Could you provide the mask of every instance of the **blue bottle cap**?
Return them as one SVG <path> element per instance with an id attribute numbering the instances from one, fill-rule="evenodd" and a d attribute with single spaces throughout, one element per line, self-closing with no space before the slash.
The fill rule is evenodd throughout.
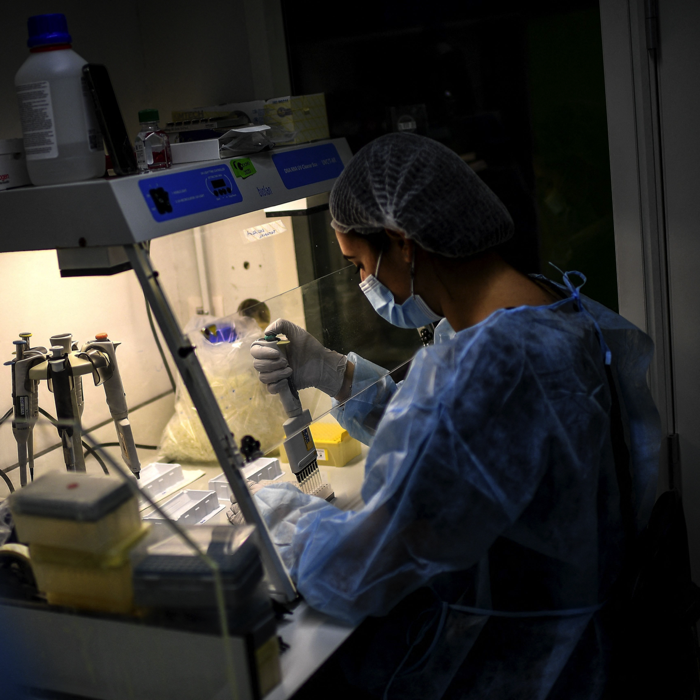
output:
<path id="1" fill-rule="evenodd" d="M 70 44 L 72 39 L 68 31 L 67 21 L 65 15 L 61 13 L 54 13 L 50 14 L 36 15 L 28 18 L 28 32 L 29 36 L 27 44 L 30 49 L 42 46 L 46 46 L 60 44 Z"/>
<path id="2" fill-rule="evenodd" d="M 217 324 L 211 324 L 203 329 L 204 336 L 210 343 L 215 344 L 226 342 L 231 343 L 236 342 L 238 335 L 233 324 L 224 324 L 215 325 Z"/>

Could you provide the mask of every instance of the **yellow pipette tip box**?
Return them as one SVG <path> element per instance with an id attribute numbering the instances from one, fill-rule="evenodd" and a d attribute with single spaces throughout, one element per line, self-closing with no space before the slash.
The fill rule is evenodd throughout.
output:
<path id="1" fill-rule="evenodd" d="M 133 608 L 133 593 L 132 568 L 129 555 L 134 546 L 142 539 L 149 529 L 149 525 L 145 525 L 111 548 L 99 554 L 70 549 L 63 549 L 35 544 L 29 544 L 30 558 L 38 588 L 46 594 L 47 601 L 51 604 L 123 614 L 131 612 Z"/>
<path id="2" fill-rule="evenodd" d="M 318 454 L 318 465 L 323 466 L 331 466 L 340 467 L 344 466 L 350 461 L 361 454 L 361 443 L 350 436 L 346 430 L 336 423 L 317 422 L 312 424 L 310 428 Z M 288 462 L 288 457 L 282 447 L 282 459 Z"/>

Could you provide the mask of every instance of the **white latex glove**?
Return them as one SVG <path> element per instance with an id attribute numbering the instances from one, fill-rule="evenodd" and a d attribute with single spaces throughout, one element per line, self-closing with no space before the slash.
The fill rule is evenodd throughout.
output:
<path id="1" fill-rule="evenodd" d="M 273 345 L 251 344 L 251 354 L 254 359 L 254 367 L 259 373 L 260 381 L 267 385 L 268 391 L 273 394 L 279 394 L 283 382 L 291 376 L 295 385 L 298 390 L 310 387 L 315 387 L 332 397 L 336 396 L 342 387 L 347 363 L 347 357 L 326 348 L 304 329 L 284 319 L 277 319 L 265 329 L 266 334 L 284 334 L 290 342 L 283 346 L 283 350 Z"/>
<path id="2" fill-rule="evenodd" d="M 227 510 L 226 515 L 229 521 L 233 525 L 245 525 L 246 522 L 239 505 L 233 493 L 232 492 L 230 497 L 231 505 Z M 247 479 L 247 485 L 248 489 L 252 495 L 273 482 L 270 480 L 262 480 L 258 482 Z"/>

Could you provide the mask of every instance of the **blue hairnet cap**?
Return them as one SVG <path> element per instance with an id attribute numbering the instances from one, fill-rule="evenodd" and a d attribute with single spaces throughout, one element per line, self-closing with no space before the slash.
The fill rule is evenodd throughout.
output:
<path id="1" fill-rule="evenodd" d="M 439 142 L 418 135 L 396 133 L 377 138 L 359 151 L 338 178 L 331 192 L 329 205 L 334 229 L 340 233 L 355 232 L 362 235 L 385 229 L 400 231 L 423 248 L 434 253 L 453 258 L 468 256 L 495 246 L 509 239 L 513 233 L 513 222 L 504 205 L 459 156 Z"/>

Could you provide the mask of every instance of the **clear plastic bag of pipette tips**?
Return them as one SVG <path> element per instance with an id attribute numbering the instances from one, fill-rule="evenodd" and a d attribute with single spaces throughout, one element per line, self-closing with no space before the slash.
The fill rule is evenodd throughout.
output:
<path id="1" fill-rule="evenodd" d="M 269 139 L 276 145 L 283 145 L 289 143 L 294 142 L 299 132 L 295 130 L 288 130 L 281 126 L 272 124 L 274 125 L 270 125 L 270 130 L 266 134 Z"/>
<path id="2" fill-rule="evenodd" d="M 260 126 L 256 127 L 245 127 L 241 129 L 232 129 L 225 134 L 219 139 L 220 145 L 220 153 L 221 157 L 240 155 L 258 152 L 273 147 L 274 143 L 268 136 L 269 127 L 265 126 Z"/>
<path id="3" fill-rule="evenodd" d="M 259 379 L 250 354 L 251 344 L 261 336 L 260 328 L 253 319 L 234 314 L 220 319 L 209 316 L 195 316 L 185 327 L 184 331 L 196 349 L 197 356 L 225 419 L 238 442 L 245 435 L 251 435 L 260 441 L 263 451 L 278 445 L 284 438 L 282 425 L 287 418 L 279 398 L 269 393 Z M 178 374 L 174 415 L 164 429 L 158 461 L 169 460 L 182 463 L 208 463 L 217 461 L 211 445 L 189 395 Z M 223 332 L 230 339 L 212 343 L 202 330 L 212 326 L 218 329 L 230 329 Z"/>

